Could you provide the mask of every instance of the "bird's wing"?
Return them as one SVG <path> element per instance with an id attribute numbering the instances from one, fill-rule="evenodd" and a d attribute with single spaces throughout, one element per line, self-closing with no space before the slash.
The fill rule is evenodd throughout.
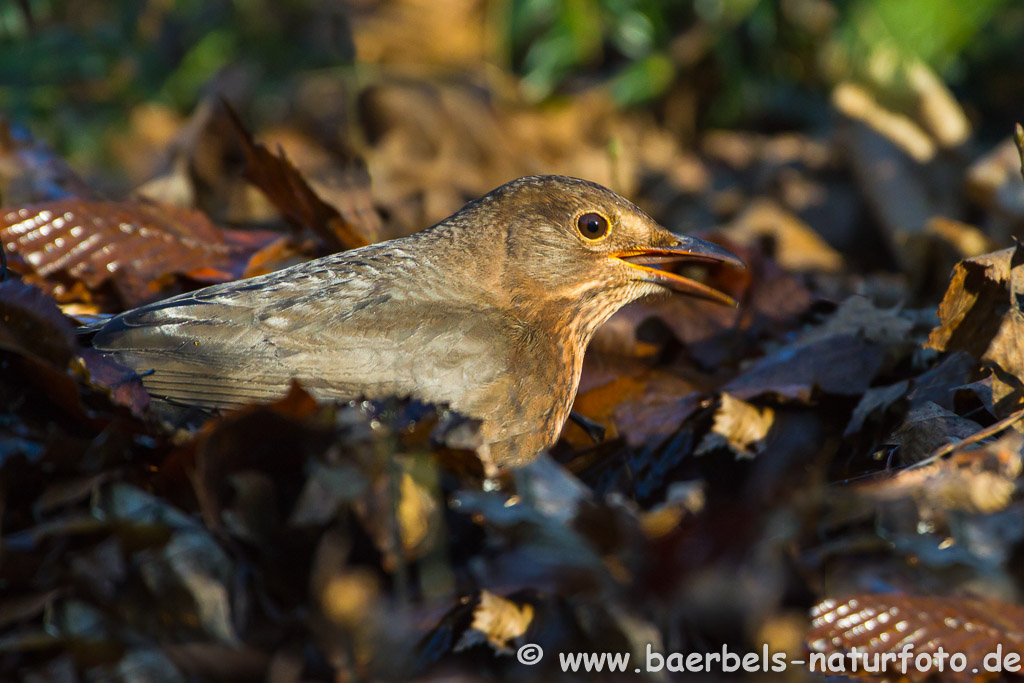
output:
<path id="1" fill-rule="evenodd" d="M 495 330 L 502 324 L 485 311 L 455 305 L 415 292 L 384 277 L 363 277 L 358 267 L 291 269 L 259 278 L 212 287 L 125 312 L 97 330 L 91 340 L 94 348 L 111 354 L 140 373 L 147 388 L 157 398 L 207 408 L 235 407 L 251 402 L 271 400 L 283 394 L 294 377 L 315 394 L 325 398 L 381 397 L 389 395 L 409 395 L 431 401 L 468 405 L 472 398 L 465 393 L 481 390 L 497 379 L 502 364 L 493 362 L 505 352 L 503 335 Z"/>

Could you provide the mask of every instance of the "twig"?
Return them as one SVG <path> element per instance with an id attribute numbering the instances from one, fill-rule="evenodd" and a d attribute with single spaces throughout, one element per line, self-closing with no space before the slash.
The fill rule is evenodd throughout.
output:
<path id="1" fill-rule="evenodd" d="M 1024 418 L 1024 408 L 1011 414 L 1005 418 L 957 442 L 946 444 L 932 452 L 929 456 L 906 469 L 916 469 L 929 465 L 940 458 L 961 448 L 978 442 L 1007 428 Z"/>

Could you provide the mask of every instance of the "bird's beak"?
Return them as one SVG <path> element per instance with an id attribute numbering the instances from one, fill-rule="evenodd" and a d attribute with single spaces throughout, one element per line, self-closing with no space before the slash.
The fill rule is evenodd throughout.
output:
<path id="1" fill-rule="evenodd" d="M 735 307 L 737 303 L 732 297 L 707 285 L 666 270 L 661 270 L 651 266 L 672 263 L 688 262 L 725 263 L 745 270 L 745 264 L 733 253 L 713 243 L 687 236 L 674 236 L 676 243 L 665 246 L 644 246 L 615 254 L 611 257 L 617 259 L 631 267 L 643 272 L 642 281 L 659 284 L 672 291 L 681 293 Z"/>

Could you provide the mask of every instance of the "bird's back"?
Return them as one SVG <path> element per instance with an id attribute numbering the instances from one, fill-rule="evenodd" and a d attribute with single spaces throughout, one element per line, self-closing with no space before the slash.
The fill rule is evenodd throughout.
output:
<path id="1" fill-rule="evenodd" d="M 140 372 L 147 389 L 158 399 L 205 408 L 228 408 L 283 395 L 294 377 L 319 397 L 330 398 L 410 396 L 460 407 L 473 405 L 476 395 L 500 380 L 507 354 L 502 316 L 484 303 L 470 304 L 452 297 L 436 284 L 432 269 L 417 254 L 416 244 L 397 241 L 331 256 L 256 278 L 214 286 L 120 314 L 94 332 L 91 344 Z"/>

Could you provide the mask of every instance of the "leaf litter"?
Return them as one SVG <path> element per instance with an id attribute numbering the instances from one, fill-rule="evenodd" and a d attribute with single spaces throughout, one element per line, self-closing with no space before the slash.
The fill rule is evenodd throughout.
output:
<path id="1" fill-rule="evenodd" d="M 359 116 L 345 118 L 342 151 L 324 156 L 330 175 L 341 180 L 330 192 L 318 193 L 306 176 L 301 156 L 275 154 L 209 102 L 202 104 L 179 140 L 171 174 L 147 186 L 160 199 L 99 200 L 63 161 L 6 125 L 0 138 L 5 190 L 0 239 L 10 258 L 11 278 L 0 285 L 0 673 L 25 680 L 335 680 L 557 676 L 557 651 L 628 651 L 642 660 L 647 643 L 662 651 L 781 648 L 794 660 L 816 653 L 960 650 L 973 662 L 999 646 L 1019 652 L 1024 251 L 1007 245 L 1019 233 L 1023 190 L 1009 141 L 970 164 L 937 174 L 935 164 L 951 163 L 936 151 L 962 140 L 963 129 L 890 109 L 870 89 L 840 85 L 834 96 L 835 130 L 804 135 L 709 131 L 687 146 L 642 112 L 615 110 L 604 93 L 584 90 L 541 108 L 517 102 L 502 87 L 383 72 L 337 101 L 323 102 L 322 117 L 355 99 Z M 666 225 L 692 227 L 740 253 L 751 268 L 743 276 L 709 273 L 712 284 L 737 295 L 738 312 L 675 297 L 629 307 L 601 330 L 588 353 L 575 409 L 604 428 L 603 440 L 567 424 L 562 441 L 535 462 L 515 472 L 485 470 L 474 452 L 476 425 L 444 408 L 406 400 L 320 405 L 297 384 L 285 398 L 209 419 L 196 432 L 174 428 L 153 416 L 138 377 L 81 347 L 62 310 L 114 312 L 186 289 L 256 273 L 378 237 L 408 234 L 516 175 L 544 171 L 586 175 L 636 199 Z M 536 667 L 523 667 L 511 654 L 528 641 L 552 653 Z M 360 40 L 375 55 L 405 55 L 404 41 Z M 338 150 L 339 143 L 307 130 L 280 135 Z"/>

